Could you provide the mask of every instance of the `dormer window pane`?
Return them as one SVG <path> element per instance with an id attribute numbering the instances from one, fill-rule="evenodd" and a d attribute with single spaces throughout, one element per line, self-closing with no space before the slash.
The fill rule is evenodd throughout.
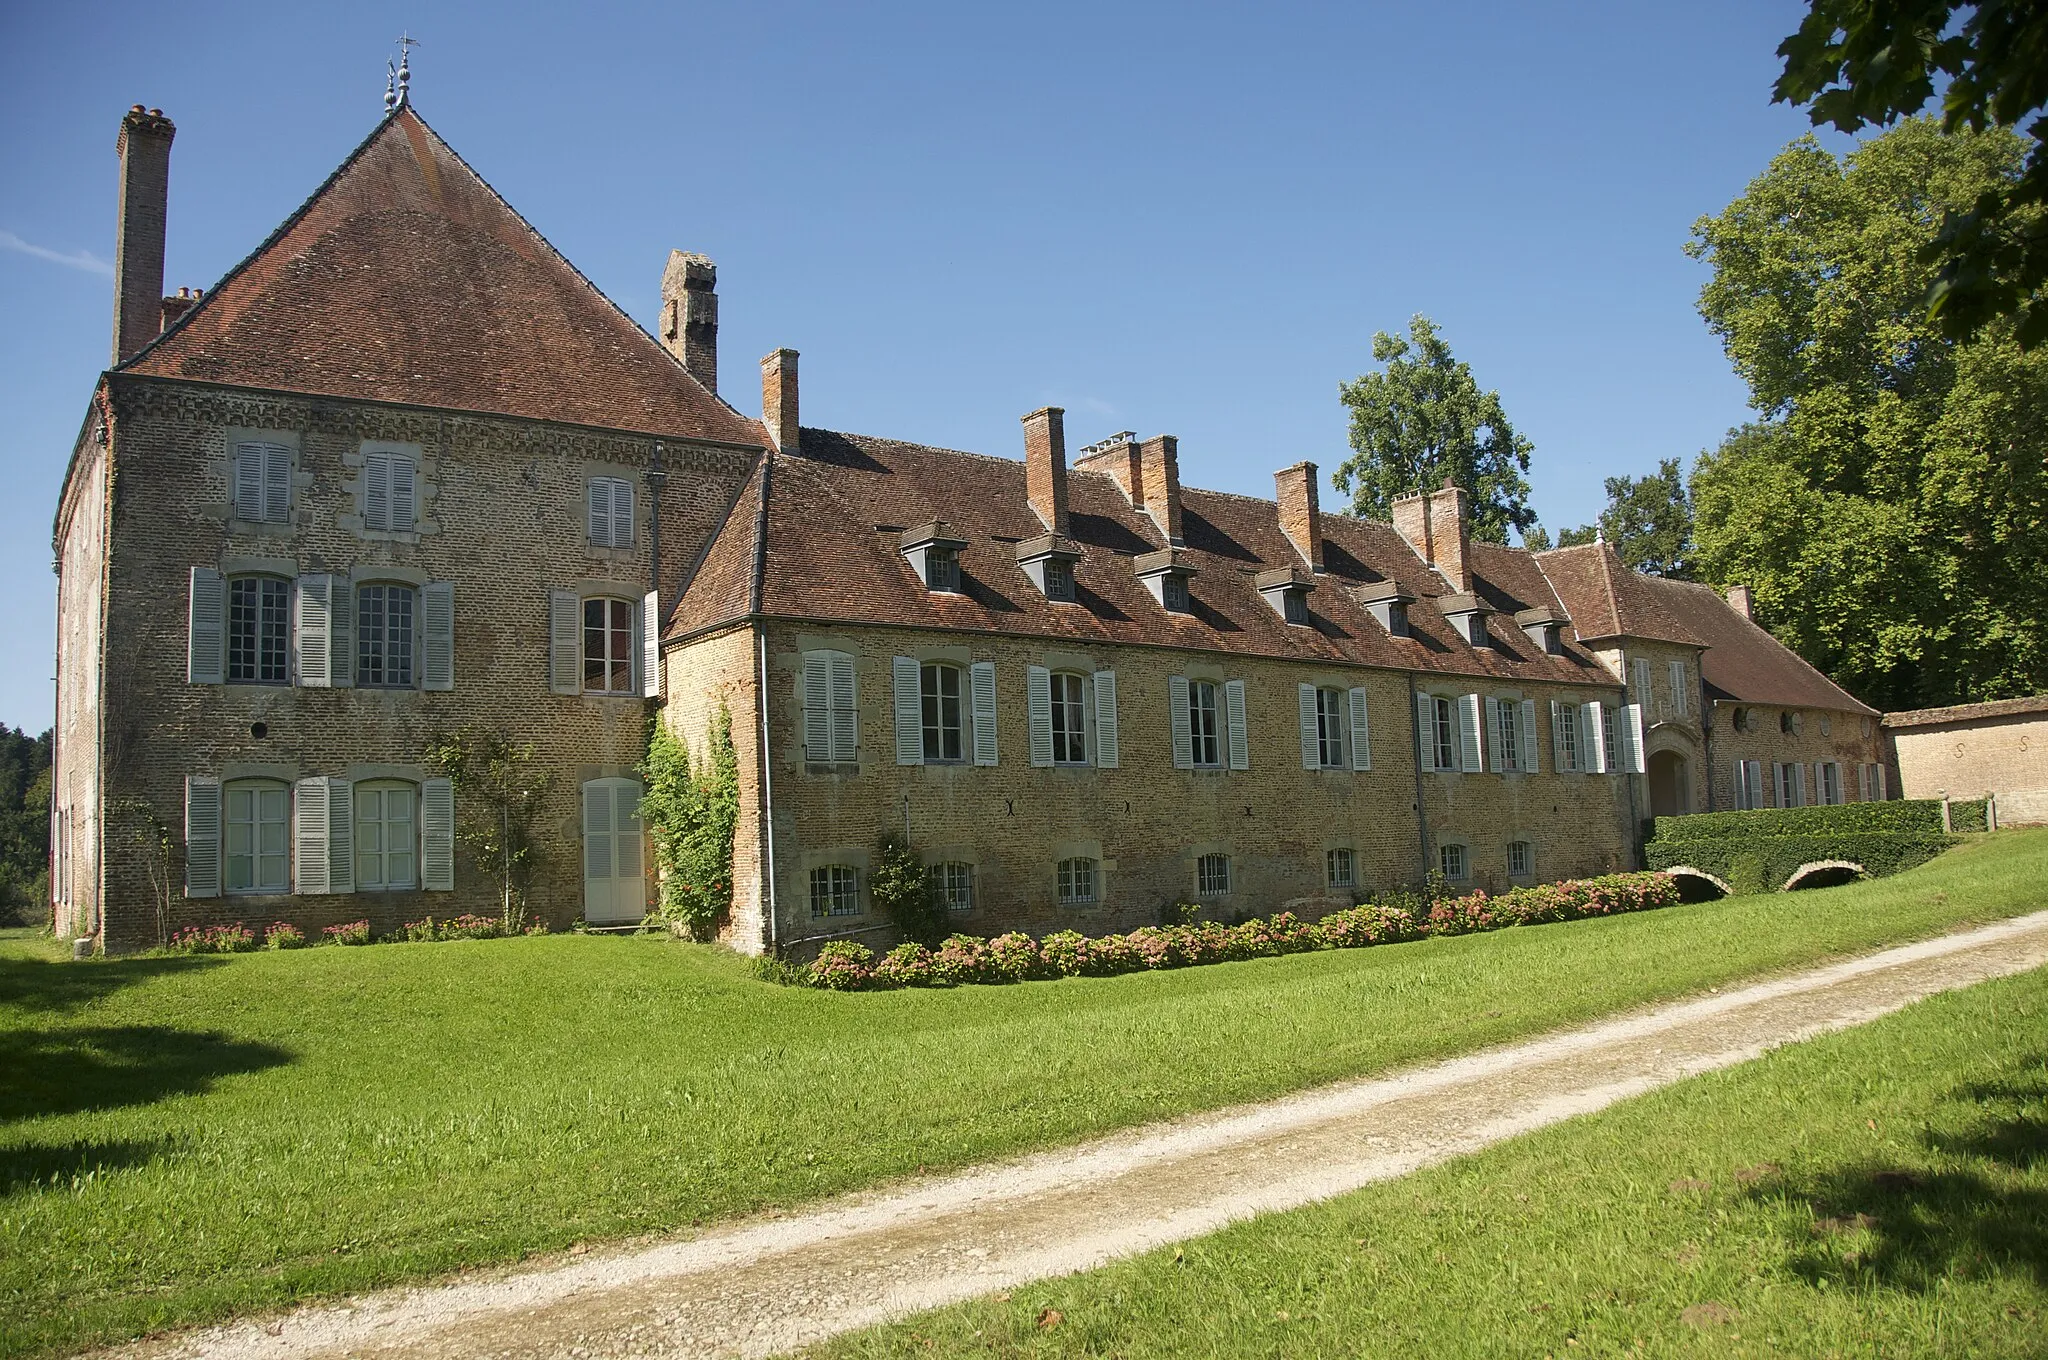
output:
<path id="1" fill-rule="evenodd" d="M 1303 592 L 1290 590 L 1283 593 L 1283 617 L 1288 624 L 1306 625 L 1311 621 Z"/>
<path id="2" fill-rule="evenodd" d="M 1075 593 L 1073 567 L 1070 562 L 1059 558 L 1050 558 L 1043 564 L 1044 595 L 1048 600 L 1069 602 L 1073 601 Z"/>
<path id="3" fill-rule="evenodd" d="M 1190 601 L 1188 587 L 1184 577 L 1168 573 L 1161 581 L 1163 605 L 1166 609 L 1173 612 L 1190 612 Z"/>
<path id="4" fill-rule="evenodd" d="M 956 592 L 960 589 L 960 570 L 956 552 L 953 548 L 934 545 L 926 553 L 927 586 L 930 590 Z"/>

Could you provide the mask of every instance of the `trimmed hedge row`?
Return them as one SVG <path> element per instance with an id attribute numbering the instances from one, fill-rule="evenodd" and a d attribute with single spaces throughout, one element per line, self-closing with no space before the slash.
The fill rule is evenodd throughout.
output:
<path id="1" fill-rule="evenodd" d="M 1725 838 L 1749 839 L 1776 836 L 1813 836 L 1874 832 L 1931 835 L 1943 834 L 1940 800 L 1917 799 L 1778 809 L 1764 809 L 1655 817 L 1652 841 L 1695 841 Z"/>
<path id="2" fill-rule="evenodd" d="M 1090 938 L 1069 930 L 1038 939 L 1015 932 L 989 940 L 955 934 L 935 950 L 909 942 L 878 960 L 868 947 L 846 940 L 829 942 L 796 980 L 833 991 L 1004 983 L 1078 976 L 1102 976 L 1338 948 L 1347 948 L 1662 908 L 1679 903 L 1677 884 L 1667 875 L 1649 871 L 1520 888 L 1496 896 L 1482 892 L 1437 902 L 1421 910 L 1381 902 L 1338 911 L 1313 924 L 1286 913 L 1229 926 L 1214 922 L 1143 928 L 1124 935 Z"/>
<path id="3" fill-rule="evenodd" d="M 1939 834 L 1870 831 L 1812 835 L 1762 835 L 1649 841 L 1644 850 L 1651 870 L 1665 870 L 1682 865 L 1701 869 L 1725 881 L 1734 895 L 1778 891 L 1802 865 L 1836 859 L 1858 864 L 1872 877 L 1886 876 L 1928 861 L 1954 844 L 1956 838 Z"/>
<path id="4" fill-rule="evenodd" d="M 1989 827 L 1988 799 L 1956 800 L 1951 802 L 1951 827 L 1957 833 L 1988 831 Z"/>

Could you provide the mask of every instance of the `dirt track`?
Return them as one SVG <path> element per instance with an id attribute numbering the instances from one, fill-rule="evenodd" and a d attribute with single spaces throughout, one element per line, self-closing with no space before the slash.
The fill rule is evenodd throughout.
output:
<path id="1" fill-rule="evenodd" d="M 371 1296 L 124 1347 L 107 1356 L 300 1360 L 346 1356 L 452 1360 L 457 1357 L 762 1356 L 791 1350 L 843 1331 L 1047 1276 L 1070 1273 L 1250 1216 L 1336 1195 L 1816 1034 L 1868 1021 L 1931 994 L 2048 963 L 2048 911 L 1778 979 L 1641 1012 L 1413 1070 L 1146 1127 L 1068 1148 L 833 1201 L 799 1215 L 749 1221 L 673 1242 Z"/>

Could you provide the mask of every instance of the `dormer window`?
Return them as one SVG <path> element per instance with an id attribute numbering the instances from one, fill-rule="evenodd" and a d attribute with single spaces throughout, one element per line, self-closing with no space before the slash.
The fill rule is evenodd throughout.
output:
<path id="1" fill-rule="evenodd" d="M 931 521 L 903 532 L 900 542 L 902 551 L 927 589 L 932 592 L 959 593 L 963 587 L 958 552 L 967 545 L 965 541 L 953 536 L 945 522 Z"/>
<path id="2" fill-rule="evenodd" d="M 1044 565 L 1042 590 L 1048 600 L 1063 602 L 1072 602 L 1074 598 L 1074 577 L 1072 563 L 1062 560 L 1050 560 Z"/>
<path id="3" fill-rule="evenodd" d="M 1045 534 L 1018 544 L 1016 550 L 1019 564 L 1049 602 L 1071 602 L 1075 601 L 1075 567 L 1081 556 L 1078 544 L 1054 534 Z"/>
<path id="4" fill-rule="evenodd" d="M 1181 550 L 1169 547 L 1140 555 L 1134 559 L 1134 570 L 1166 611 L 1177 613 L 1191 613 L 1191 602 L 1188 581 L 1196 572 Z"/>
<path id="5" fill-rule="evenodd" d="M 1187 579 L 1183 576 L 1171 575 L 1161 579 L 1159 583 L 1161 603 L 1170 612 L 1185 613 L 1191 612 L 1191 601 Z"/>
<path id="6" fill-rule="evenodd" d="M 1471 593 L 1442 597 L 1438 602 L 1442 612 L 1462 640 L 1477 648 L 1491 647 L 1491 640 L 1487 626 L 1487 616 L 1492 612 L 1479 603 Z"/>
<path id="7" fill-rule="evenodd" d="M 1354 587 L 1351 591 L 1354 599 L 1365 606 L 1391 637 L 1410 637 L 1411 633 L 1407 610 L 1416 598 L 1405 592 L 1392 580 Z"/>
<path id="8" fill-rule="evenodd" d="M 1272 569 L 1258 574 L 1255 579 L 1255 585 L 1270 606 L 1289 624 L 1308 627 L 1312 622 L 1307 603 L 1308 592 L 1314 588 L 1313 575 L 1302 568 L 1289 566 Z"/>
<path id="9" fill-rule="evenodd" d="M 1547 607 L 1540 606 L 1515 613 L 1515 621 L 1530 641 L 1547 654 L 1558 655 L 1563 651 L 1561 633 L 1563 624 L 1569 621 L 1566 617 Z"/>

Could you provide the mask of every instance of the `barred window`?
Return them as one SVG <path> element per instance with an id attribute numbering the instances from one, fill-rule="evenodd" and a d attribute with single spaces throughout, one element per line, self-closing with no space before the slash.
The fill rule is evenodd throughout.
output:
<path id="1" fill-rule="evenodd" d="M 1327 885 L 1331 888 L 1348 888 L 1354 886 L 1354 860 L 1353 851 L 1347 848 L 1329 850 L 1326 854 Z"/>
<path id="2" fill-rule="evenodd" d="M 1057 877 L 1058 897 L 1061 905 L 1082 905 L 1094 903 L 1097 899 L 1097 865 L 1095 859 L 1076 857 L 1059 861 Z"/>
<path id="3" fill-rule="evenodd" d="M 229 581 L 227 679 L 231 683 L 282 684 L 288 682 L 289 608 L 290 584 L 281 578 L 237 577 Z"/>
<path id="4" fill-rule="evenodd" d="M 1229 856 L 1219 853 L 1211 853 L 1199 857 L 1197 865 L 1197 891 L 1199 896 L 1218 896 L 1228 894 L 1231 889 L 1231 861 Z"/>
<path id="5" fill-rule="evenodd" d="M 1518 840 L 1510 842 L 1508 849 L 1508 871 L 1511 877 L 1527 877 L 1532 874 L 1533 856 L 1533 848 L 1529 842 Z"/>
<path id="6" fill-rule="evenodd" d="M 811 916 L 815 919 L 856 916 L 863 914 L 860 896 L 858 870 L 848 865 L 828 865 L 814 868 L 810 871 L 809 890 Z"/>
<path id="7" fill-rule="evenodd" d="M 1439 846 L 1439 865 L 1443 878 L 1455 882 L 1465 880 L 1467 876 L 1467 864 L 1466 847 L 1461 844 L 1447 843 Z"/>
<path id="8" fill-rule="evenodd" d="M 961 862 L 945 862 L 932 866 L 931 874 L 932 891 L 936 900 L 952 911 L 970 911 L 974 905 L 974 868 L 972 864 Z"/>
<path id="9" fill-rule="evenodd" d="M 394 584 L 371 584 L 357 587 L 357 683 L 361 686 L 410 687 L 414 682 L 414 621 L 417 592 L 410 586 Z"/>

